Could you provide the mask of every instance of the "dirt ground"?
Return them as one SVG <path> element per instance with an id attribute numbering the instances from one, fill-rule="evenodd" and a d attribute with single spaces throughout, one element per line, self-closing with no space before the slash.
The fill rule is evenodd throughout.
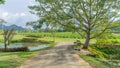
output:
<path id="1" fill-rule="evenodd" d="M 90 63 L 88 63 L 81 58 L 76 54 L 75 54 L 71 48 L 69 47 L 74 44 L 70 42 L 59 42 L 57 45 L 52 48 L 50 48 L 46 50 L 44 50 L 41 52 L 36 56 L 28 60 L 19 67 L 22 68 L 93 68 L 88 64 Z"/>

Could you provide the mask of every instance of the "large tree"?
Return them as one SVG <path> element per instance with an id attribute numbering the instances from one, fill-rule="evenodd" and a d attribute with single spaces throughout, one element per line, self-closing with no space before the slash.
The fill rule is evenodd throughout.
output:
<path id="1" fill-rule="evenodd" d="M 112 27 L 113 21 L 119 16 L 118 12 L 119 13 L 120 0 L 36 0 L 37 4 L 35 5 L 29 6 L 30 10 L 31 8 L 31 13 L 35 14 L 36 15 L 42 20 L 42 18 L 46 18 L 45 20 L 49 21 L 50 24 L 52 19 L 54 21 L 56 22 L 52 23 L 54 22 L 51 23 L 54 24 L 58 23 L 58 24 L 63 26 L 63 27 L 68 29 L 69 27 L 69 30 L 73 30 L 80 34 L 81 36 L 85 38 L 85 43 L 83 47 L 85 49 L 87 49 L 89 44 L 90 40 L 98 36 L 99 36 L 104 33 L 108 29 Z"/>
<path id="2" fill-rule="evenodd" d="M 0 4 L 4 4 L 5 0 L 0 0 Z"/>

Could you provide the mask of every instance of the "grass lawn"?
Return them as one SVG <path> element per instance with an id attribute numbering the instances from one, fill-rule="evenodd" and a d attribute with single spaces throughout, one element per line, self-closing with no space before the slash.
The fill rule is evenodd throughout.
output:
<path id="1" fill-rule="evenodd" d="M 3 52 L 0 52 L 0 68 L 16 68 L 16 67 L 21 65 L 24 61 L 36 55 L 36 53 L 37 55 L 39 51 L 33 51 L 29 52 L 5 52 L 7 53 Z"/>

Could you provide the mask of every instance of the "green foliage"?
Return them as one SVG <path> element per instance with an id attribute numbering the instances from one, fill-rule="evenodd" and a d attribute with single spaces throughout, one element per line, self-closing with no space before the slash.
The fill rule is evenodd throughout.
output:
<path id="1" fill-rule="evenodd" d="M 107 37 L 110 39 L 117 39 L 119 37 L 114 34 L 107 34 Z"/>
<path id="2" fill-rule="evenodd" d="M 107 35 L 109 34 L 102 34 L 102 35 L 96 38 L 96 42 L 97 46 L 102 47 L 103 47 L 108 44 L 111 44 L 111 41 L 109 39 Z"/>
<path id="3" fill-rule="evenodd" d="M 120 46 L 113 45 L 109 46 L 111 45 L 104 47 L 100 48 L 100 47 L 93 45 L 92 44 L 89 48 L 89 51 L 93 54 L 86 55 L 86 57 L 91 58 L 91 59 L 83 58 L 86 60 L 87 59 L 87 61 L 92 63 L 92 64 L 95 62 L 91 62 L 91 61 L 92 57 L 94 60 L 98 59 L 97 62 L 103 62 L 99 64 L 103 64 L 103 63 L 110 66 L 107 67 L 113 68 L 119 68 L 118 64 L 119 66 L 120 54 Z M 115 66 L 114 64 L 115 62 Z M 111 63 L 112 63 L 112 64 L 111 65 Z M 116 67 L 116 66 L 117 66 L 118 67 Z"/>
<path id="4" fill-rule="evenodd" d="M 105 52 L 99 51 L 99 49 L 97 47 L 93 46 L 89 48 L 89 50 L 92 54 L 93 55 L 95 56 L 93 57 L 104 59 L 107 57 L 107 54 L 103 53 Z"/>
<path id="5" fill-rule="evenodd" d="M 3 34 L 3 30 L 0 30 L 0 35 Z"/>
<path id="6" fill-rule="evenodd" d="M 29 51 L 28 47 L 20 47 L 16 48 L 7 48 L 7 50 L 4 50 L 4 48 L 0 48 L 0 52 L 20 52 L 20 51 L 24 52 Z"/>
<path id="7" fill-rule="evenodd" d="M 37 26 L 41 26 L 41 20 L 43 25 L 44 24 L 49 27 L 56 27 L 62 28 L 67 30 L 76 32 L 83 37 L 87 37 L 86 39 L 86 43 L 83 48 L 88 48 L 89 44 L 89 42 L 91 39 L 101 35 L 102 34 L 106 31 L 108 31 L 114 26 L 115 26 L 113 21 L 115 20 L 113 19 L 119 17 L 118 10 L 118 8 L 120 8 L 118 5 L 119 5 L 119 0 L 113 0 L 115 1 L 109 0 L 111 1 L 103 0 L 71 0 L 36 0 L 36 1 L 38 4 L 30 6 L 29 7 L 31 11 L 29 11 L 37 16 L 38 16 L 39 20 L 33 24 L 36 24 L 32 26 Z M 116 11 L 111 11 L 114 10 Z"/>
<path id="8" fill-rule="evenodd" d="M 4 4 L 5 2 L 5 0 L 0 0 L 0 4 Z"/>
<path id="9" fill-rule="evenodd" d="M 113 47 L 109 46 L 111 47 L 107 47 L 103 49 L 101 49 L 103 52 L 109 55 L 109 59 L 115 59 L 120 60 L 120 47 L 112 46 Z"/>
<path id="10" fill-rule="evenodd" d="M 101 48 L 94 45 L 90 46 L 89 50 L 91 51 L 89 52 L 93 52 L 91 53 L 100 58 L 113 59 L 120 59 L 120 55 L 119 57 L 120 53 L 120 46 L 114 46 L 116 45 L 110 46 L 111 45 L 104 47 Z"/>
<path id="11" fill-rule="evenodd" d="M 111 40 L 112 44 L 120 43 L 117 39 L 113 39 Z"/>
<path id="12" fill-rule="evenodd" d="M 82 38 L 79 34 L 70 32 L 56 32 L 55 35 L 55 37 L 60 38 L 71 38 L 78 39 L 76 38 L 81 39 L 79 38 L 83 39 Z M 41 32 L 39 33 L 22 33 L 20 34 L 26 36 L 30 37 L 31 35 L 31 37 L 35 36 L 39 38 L 46 37 L 52 37 L 52 34 L 49 32 Z"/>
<path id="13" fill-rule="evenodd" d="M 81 57 L 85 60 L 90 63 L 91 66 L 92 64 L 93 68 L 109 68 L 109 66 L 107 65 L 105 65 L 107 64 L 100 61 L 99 60 L 98 58 L 93 57 L 89 55 L 80 55 L 80 57 Z"/>
<path id="14" fill-rule="evenodd" d="M 33 51 L 31 52 L 7 52 L 9 53 L 5 52 L 7 53 L 1 52 L 0 53 L 0 68 L 15 68 L 19 66 L 26 60 L 36 55 L 36 53 L 37 55 L 39 51 Z"/>
<path id="15" fill-rule="evenodd" d="M 17 68 L 18 67 L 24 62 L 37 54 L 40 53 L 41 50 L 45 50 L 43 49 L 34 51 L 20 52 L 0 52 L 0 68 Z M 48 48 L 52 47 L 56 44 L 53 42 L 48 43 L 50 44 Z M 29 45 L 28 44 L 28 46 L 29 46 Z M 46 48 L 45 47 L 45 49 L 46 49 Z"/>

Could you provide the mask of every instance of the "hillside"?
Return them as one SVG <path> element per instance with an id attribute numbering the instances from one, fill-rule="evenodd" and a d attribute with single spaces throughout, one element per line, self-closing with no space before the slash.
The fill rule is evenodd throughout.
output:
<path id="1" fill-rule="evenodd" d="M 22 31 L 26 29 L 20 26 L 14 25 L 15 24 L 9 26 L 5 26 L 4 24 L 4 28 L 5 30 L 8 29 L 12 29 L 20 31 Z M 1 30 L 3 26 L 1 25 L 3 24 L 0 24 L 0 28 Z"/>

